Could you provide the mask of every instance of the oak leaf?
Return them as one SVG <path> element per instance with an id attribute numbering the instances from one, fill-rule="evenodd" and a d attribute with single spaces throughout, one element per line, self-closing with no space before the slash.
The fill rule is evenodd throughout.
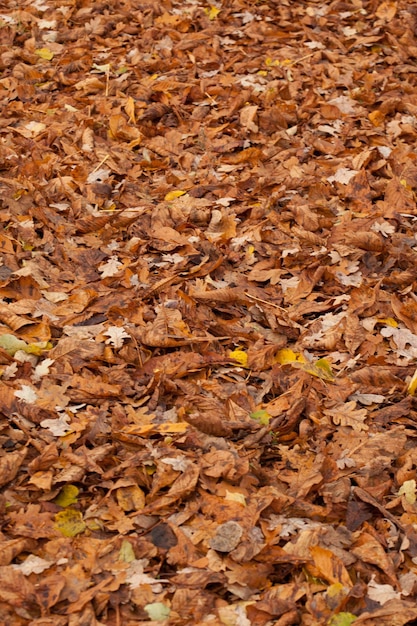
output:
<path id="1" fill-rule="evenodd" d="M 344 426 L 348 426 L 357 431 L 366 431 L 369 427 L 364 422 L 368 415 L 368 411 L 365 409 L 356 409 L 357 404 L 356 401 L 350 401 L 348 402 L 339 404 L 331 409 L 323 411 L 325 415 L 329 416 L 334 424 Z"/>

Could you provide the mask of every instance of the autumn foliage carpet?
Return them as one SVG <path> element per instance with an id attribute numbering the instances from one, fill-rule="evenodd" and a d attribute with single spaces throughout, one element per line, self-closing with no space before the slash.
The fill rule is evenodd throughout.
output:
<path id="1" fill-rule="evenodd" d="M 9 626 L 192 625 L 217 626 L 398 626 L 417 623 L 416 387 L 417 337 L 417 9 L 413 0 L 224 0 L 3 0 L 0 9 L 0 623 Z"/>

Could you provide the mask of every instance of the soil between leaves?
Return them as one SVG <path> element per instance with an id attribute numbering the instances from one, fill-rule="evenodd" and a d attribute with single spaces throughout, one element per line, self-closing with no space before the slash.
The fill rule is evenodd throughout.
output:
<path id="1" fill-rule="evenodd" d="M 416 265 L 417 12 L 413 2 L 201 2 L 64 2 L 4 2 L 0 12 L 1 116 L 0 417 L 0 623 L 22 626 L 170 624 L 246 625 L 403 625 L 417 620 L 416 389 L 417 326 Z"/>

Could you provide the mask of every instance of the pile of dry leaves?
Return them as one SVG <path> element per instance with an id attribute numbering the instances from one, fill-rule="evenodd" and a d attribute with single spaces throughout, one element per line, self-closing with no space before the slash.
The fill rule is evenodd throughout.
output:
<path id="1" fill-rule="evenodd" d="M 12 626 L 186 625 L 223 626 L 373 626 L 400 626 L 417 622 L 416 362 L 417 358 L 417 61 L 417 9 L 413 0 L 212 0 L 3 0 L 0 9 L 0 222 L 0 514 L 0 623 Z"/>

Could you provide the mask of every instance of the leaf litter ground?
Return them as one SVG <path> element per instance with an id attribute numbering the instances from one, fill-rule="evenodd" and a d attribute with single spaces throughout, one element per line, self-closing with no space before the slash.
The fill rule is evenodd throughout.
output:
<path id="1" fill-rule="evenodd" d="M 1 539 L 0 560 L 0 622 L 5 624 L 47 626 L 156 624 L 226 626 L 412 624 L 417 620 L 416 387 L 417 328 L 416 265 L 417 10 L 413 1 L 266 1 L 184 2 L 8 0 L 0 10 L 1 105 L 0 430 Z"/>

